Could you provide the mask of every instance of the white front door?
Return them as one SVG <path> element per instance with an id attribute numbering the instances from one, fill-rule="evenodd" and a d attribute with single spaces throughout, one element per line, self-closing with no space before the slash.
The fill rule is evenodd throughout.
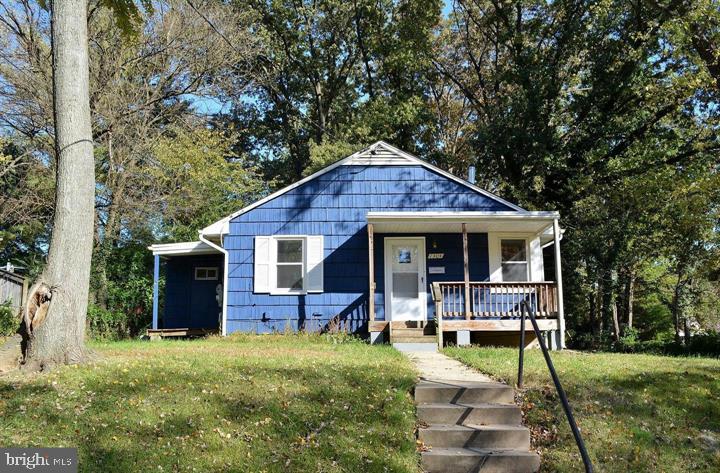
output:
<path id="1" fill-rule="evenodd" d="M 385 310 L 387 315 L 386 320 L 399 321 L 426 321 L 427 305 L 427 299 L 425 287 L 425 237 L 386 237 L 384 249 L 385 261 Z"/>

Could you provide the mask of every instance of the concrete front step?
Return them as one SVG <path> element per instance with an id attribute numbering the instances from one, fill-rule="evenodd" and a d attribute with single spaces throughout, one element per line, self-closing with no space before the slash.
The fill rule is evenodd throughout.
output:
<path id="1" fill-rule="evenodd" d="M 530 450 L 530 433 L 528 429 L 522 426 L 500 425 L 486 425 L 482 426 L 464 425 L 445 425 L 435 424 L 425 428 L 419 428 L 418 437 L 426 446 L 433 448 L 464 447 L 486 448 L 498 448 L 517 449 L 526 451 Z"/>
<path id="2" fill-rule="evenodd" d="M 424 351 L 437 352 L 437 344 L 434 340 L 432 343 L 422 343 L 408 342 L 402 341 L 404 342 L 393 342 L 392 346 L 399 351 L 404 352 L 411 352 Z"/>
<path id="3" fill-rule="evenodd" d="M 417 416 L 419 421 L 429 425 L 434 424 L 481 425 L 490 425 L 497 424 L 518 425 L 522 423 L 521 411 L 518 406 L 509 404 L 481 403 L 456 404 L 440 403 L 426 403 L 417 405 Z"/>
<path id="4" fill-rule="evenodd" d="M 449 448 L 432 448 L 431 450 L 422 453 L 422 464 L 423 470 L 429 473 L 439 472 L 450 473 L 465 473 L 470 472 L 493 473 L 529 473 L 538 471 L 540 466 L 540 457 L 534 452 L 506 449 Z"/>
<path id="5" fill-rule="evenodd" d="M 514 390 L 509 386 L 503 383 L 487 382 L 449 381 L 420 381 L 415 388 L 415 399 L 417 403 L 459 403 L 463 404 L 472 403 L 505 403 L 512 404 L 514 401 Z"/>

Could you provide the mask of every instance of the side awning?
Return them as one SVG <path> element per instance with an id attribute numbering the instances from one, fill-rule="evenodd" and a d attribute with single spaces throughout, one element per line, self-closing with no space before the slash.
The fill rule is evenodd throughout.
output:
<path id="1" fill-rule="evenodd" d="M 153 255 L 160 256 L 198 255 L 207 254 L 221 254 L 221 252 L 201 241 L 195 241 L 191 242 L 174 243 L 162 244 L 155 244 L 148 247 L 149 250 L 152 251 Z"/>

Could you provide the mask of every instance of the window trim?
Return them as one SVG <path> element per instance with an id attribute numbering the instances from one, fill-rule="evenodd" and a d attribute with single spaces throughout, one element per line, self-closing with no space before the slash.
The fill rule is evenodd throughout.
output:
<path id="1" fill-rule="evenodd" d="M 527 273 L 527 282 L 536 282 L 543 281 L 542 274 L 542 261 L 536 261 L 536 255 L 532 252 L 534 245 L 539 244 L 539 237 L 535 234 L 523 232 L 504 232 L 488 232 L 488 244 L 487 248 L 489 263 L 489 274 L 488 281 L 495 283 L 503 283 L 502 272 L 501 240 L 506 240 L 513 239 L 525 241 L 526 257 L 528 261 Z"/>
<path id="2" fill-rule="evenodd" d="M 194 280 L 199 281 L 217 281 L 219 278 L 219 270 L 217 266 L 198 266 L 194 268 Z M 207 273 L 205 277 L 198 277 L 198 270 L 203 270 Z M 214 271 L 214 278 L 207 275 L 210 270 Z"/>
<path id="3" fill-rule="evenodd" d="M 270 276 L 269 287 L 271 295 L 303 295 L 307 294 L 307 235 L 271 235 L 270 270 Z M 277 288 L 277 269 L 279 265 L 288 266 L 295 266 L 300 265 L 302 272 L 302 289 L 282 288 Z M 302 255 L 301 262 L 277 262 L 277 255 L 278 247 L 277 242 L 284 240 L 300 240 L 302 243 Z"/>
<path id="4" fill-rule="evenodd" d="M 531 271 L 530 267 L 531 263 L 530 244 L 528 238 L 523 236 L 504 236 L 500 235 L 498 239 L 499 259 L 499 273 L 501 282 L 518 282 L 516 283 L 530 282 L 530 275 Z M 524 246 L 526 257 L 524 261 L 502 261 L 502 242 L 505 241 L 515 240 L 524 242 Z M 526 268 L 526 274 L 525 272 L 526 279 L 521 281 L 505 281 L 503 275 L 503 264 L 524 264 Z"/>

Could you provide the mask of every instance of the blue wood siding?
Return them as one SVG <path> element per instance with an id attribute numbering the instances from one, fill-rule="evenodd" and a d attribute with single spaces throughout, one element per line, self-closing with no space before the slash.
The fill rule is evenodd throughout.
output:
<path id="1" fill-rule="evenodd" d="M 216 285 L 223 282 L 223 255 L 204 255 L 202 256 L 182 256 L 170 257 L 165 265 L 165 292 L 163 318 L 160 328 L 218 328 L 218 316 L 221 310 L 215 298 L 216 294 Z M 218 280 L 210 280 L 206 281 L 194 279 L 194 271 L 195 267 L 218 267 Z"/>
<path id="2" fill-rule="evenodd" d="M 223 244 L 229 254 L 228 307 L 227 332 L 240 331 L 264 332 L 303 328 L 310 330 L 326 328 L 336 320 L 340 320 L 351 331 L 367 330 L 368 310 L 368 247 L 366 215 L 371 211 L 512 211 L 508 206 L 421 166 L 340 166 L 232 220 Z M 324 235 L 324 293 L 316 294 L 279 296 L 253 293 L 253 259 L 254 239 L 255 235 Z M 446 273 L 429 280 L 462 280 L 462 240 L 459 234 L 427 234 L 427 251 L 433 251 L 431 242 L 434 237 L 445 254 Z M 483 234 L 470 235 L 471 278 L 484 281 L 488 276 L 487 236 Z M 384 320 L 383 281 L 383 237 L 379 234 L 375 241 L 376 264 L 376 320 Z M 441 265 L 440 261 L 431 261 L 428 265 Z"/>

